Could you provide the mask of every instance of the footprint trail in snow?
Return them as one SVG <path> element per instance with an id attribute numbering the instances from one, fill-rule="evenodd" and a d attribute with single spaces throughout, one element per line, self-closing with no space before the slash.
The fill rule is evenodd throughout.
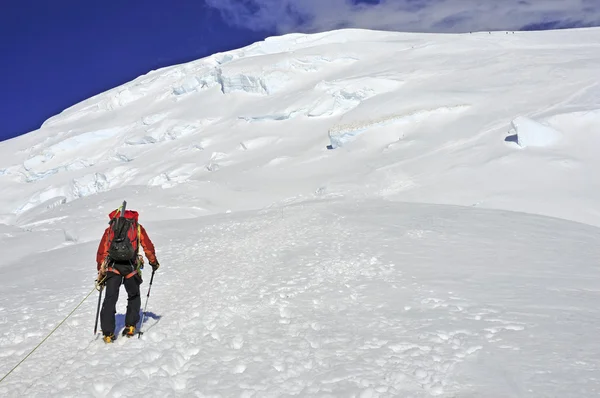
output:
<path id="1" fill-rule="evenodd" d="M 599 312 L 589 304 L 594 291 L 573 291 L 569 286 L 583 283 L 574 272 L 560 283 L 549 277 L 577 270 L 598 259 L 589 248 L 597 246 L 599 235 L 595 228 L 536 216 L 468 208 L 376 202 L 359 204 L 342 201 L 321 201 L 251 212 L 164 223 L 156 240 L 163 265 L 154 279 L 143 339 L 119 339 L 111 347 L 91 338 L 87 325 L 93 318 L 96 303 L 89 302 L 62 332 L 70 338 L 52 338 L 0 386 L 2 396 L 15 396 L 26 391 L 29 396 L 83 395 L 99 397 L 157 395 L 236 396 L 348 396 L 373 397 L 482 396 L 539 396 L 552 378 L 557 393 L 590 392 L 596 384 L 591 376 L 600 369 L 592 329 L 578 328 L 579 351 L 575 354 L 558 342 L 575 337 L 574 324 L 592 327 L 593 319 L 583 315 Z M 552 229 L 578 238 L 569 247 L 547 249 Z M 24 346 L 5 339 L 1 345 L 15 356 L 23 355 Z M 31 346 L 40 336 L 31 334 L 26 340 Z M 574 250 L 578 251 L 577 261 L 567 262 Z M 141 292 L 146 295 L 149 272 Z M 522 363 L 522 356 L 538 359 Z M 117 312 L 125 312 L 122 300 Z"/>

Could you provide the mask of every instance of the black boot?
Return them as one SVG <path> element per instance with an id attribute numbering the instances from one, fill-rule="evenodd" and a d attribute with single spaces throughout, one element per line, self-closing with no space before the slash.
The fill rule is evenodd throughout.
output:
<path id="1" fill-rule="evenodd" d="M 122 334 L 124 336 L 130 337 L 134 336 L 135 332 L 135 327 L 133 326 L 126 326 L 123 331 Z"/>
<path id="2" fill-rule="evenodd" d="M 104 342 L 108 344 L 111 343 L 113 343 L 116 338 L 114 334 L 110 333 L 112 334 L 106 335 L 104 335 L 103 338 Z"/>

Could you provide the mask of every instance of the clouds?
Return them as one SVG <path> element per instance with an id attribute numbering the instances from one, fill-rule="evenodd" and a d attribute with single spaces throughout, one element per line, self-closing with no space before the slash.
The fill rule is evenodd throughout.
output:
<path id="1" fill-rule="evenodd" d="M 218 10 L 226 21 L 232 25 L 258 31 L 274 31 L 280 34 L 294 32 L 305 32 L 309 33 L 344 28 L 360 28 L 384 30 L 423 32 L 454 32 L 559 28 L 600 25 L 600 0 L 204 0 L 208 6 Z"/>

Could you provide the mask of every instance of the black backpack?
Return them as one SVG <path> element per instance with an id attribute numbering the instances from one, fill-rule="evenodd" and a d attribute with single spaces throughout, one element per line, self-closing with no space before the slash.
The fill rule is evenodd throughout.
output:
<path id="1" fill-rule="evenodd" d="M 135 219 L 126 218 L 123 216 L 112 219 L 110 223 L 109 240 L 109 248 L 108 253 L 110 258 L 115 261 L 120 262 L 132 261 L 137 254 L 138 250 L 137 224 Z"/>

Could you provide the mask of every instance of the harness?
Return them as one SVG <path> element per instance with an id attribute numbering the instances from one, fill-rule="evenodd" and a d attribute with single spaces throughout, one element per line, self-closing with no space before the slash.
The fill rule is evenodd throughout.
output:
<path id="1" fill-rule="evenodd" d="M 112 267 L 108 267 L 106 271 L 108 272 L 112 272 L 118 275 L 122 275 L 118 270 Z M 124 276 L 125 279 L 128 279 L 134 276 L 138 273 L 138 271 L 137 269 Z"/>

